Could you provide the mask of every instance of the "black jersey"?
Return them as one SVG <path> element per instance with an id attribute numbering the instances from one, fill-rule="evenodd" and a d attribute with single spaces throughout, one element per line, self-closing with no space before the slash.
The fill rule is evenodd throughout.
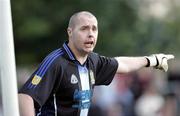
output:
<path id="1" fill-rule="evenodd" d="M 88 110 L 90 106 L 91 101 L 93 92 L 94 85 L 106 85 L 110 84 L 116 72 L 118 65 L 117 61 L 113 58 L 109 58 L 99 55 L 95 53 L 90 53 L 85 63 L 82 65 L 77 61 L 74 55 L 68 46 L 66 41 L 61 48 L 56 50 L 49 54 L 42 62 L 38 68 L 31 76 L 29 79 L 20 90 L 19 93 L 22 93 L 30 95 L 33 98 L 37 116 L 76 116 L 87 115 Z"/>

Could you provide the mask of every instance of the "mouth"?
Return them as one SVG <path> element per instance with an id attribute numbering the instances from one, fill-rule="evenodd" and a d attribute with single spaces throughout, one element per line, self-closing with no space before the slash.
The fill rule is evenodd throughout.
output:
<path id="1" fill-rule="evenodd" d="M 93 47 L 91 46 L 95 43 L 92 41 L 88 41 L 84 43 L 86 46 L 87 47 Z"/>
<path id="2" fill-rule="evenodd" d="M 84 43 L 87 44 L 93 45 L 94 42 L 92 41 L 88 41 Z"/>

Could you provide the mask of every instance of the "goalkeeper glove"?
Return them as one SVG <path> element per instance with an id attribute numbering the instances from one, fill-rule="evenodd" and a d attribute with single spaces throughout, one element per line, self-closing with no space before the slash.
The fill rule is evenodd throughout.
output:
<path id="1" fill-rule="evenodd" d="M 164 71 L 166 72 L 168 69 L 168 65 L 167 61 L 174 58 L 174 55 L 170 54 L 165 55 L 167 54 L 153 54 L 150 56 L 145 56 L 148 62 L 147 66 L 145 67 L 151 67 L 151 66 Z"/>

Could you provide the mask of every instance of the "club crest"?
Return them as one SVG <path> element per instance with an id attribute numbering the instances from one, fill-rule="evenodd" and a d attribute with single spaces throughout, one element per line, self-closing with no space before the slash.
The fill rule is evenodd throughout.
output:
<path id="1" fill-rule="evenodd" d="M 36 74 L 33 78 L 31 83 L 34 85 L 38 85 L 41 80 L 41 77 L 37 75 Z"/>
<path id="2" fill-rule="evenodd" d="M 72 73 L 71 80 L 71 84 L 77 84 L 78 82 L 78 81 L 77 77 L 73 74 Z"/>

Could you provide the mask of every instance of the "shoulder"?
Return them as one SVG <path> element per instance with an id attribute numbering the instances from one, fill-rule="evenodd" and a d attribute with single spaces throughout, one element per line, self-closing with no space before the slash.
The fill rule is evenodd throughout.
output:
<path id="1" fill-rule="evenodd" d="M 88 57 L 91 62 L 93 62 L 93 64 L 97 64 L 102 61 L 102 60 L 107 58 L 107 57 L 100 55 L 97 53 L 93 52 L 91 53 L 90 53 Z"/>
<path id="2" fill-rule="evenodd" d="M 117 64 L 117 62 L 115 58 L 113 57 L 109 57 L 100 55 L 97 53 L 92 52 L 92 53 L 89 54 L 89 59 L 95 64 L 96 64 L 100 65 L 105 63 L 106 64 Z"/>
<path id="3" fill-rule="evenodd" d="M 48 54 L 41 63 L 41 65 L 46 66 L 54 66 L 60 63 L 58 62 L 61 62 L 63 54 L 64 56 L 64 51 L 60 48 L 58 49 L 57 49 Z"/>
<path id="4" fill-rule="evenodd" d="M 100 55 L 98 53 L 92 52 L 91 52 L 88 57 L 89 59 L 93 61 L 97 61 L 98 60 Z"/>
<path id="5" fill-rule="evenodd" d="M 101 55 L 100 55 L 97 53 L 93 52 L 89 54 L 89 58 L 93 60 L 97 60 L 95 61 L 106 59 L 114 59 L 112 58 Z"/>

